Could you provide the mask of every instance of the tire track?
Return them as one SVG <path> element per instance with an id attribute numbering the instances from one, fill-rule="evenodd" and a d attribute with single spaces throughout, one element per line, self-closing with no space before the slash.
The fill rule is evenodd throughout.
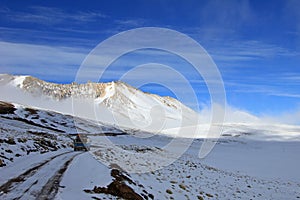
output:
<path id="1" fill-rule="evenodd" d="M 22 183 L 28 178 L 35 174 L 38 170 L 51 161 L 56 158 L 63 155 L 74 152 L 72 151 L 68 151 L 70 152 L 65 152 L 51 157 L 45 161 L 29 169 L 20 175 L 7 181 L 7 182 L 0 186 L 0 197 L 4 194 L 8 193 Z"/>
<path id="2" fill-rule="evenodd" d="M 67 161 L 64 164 L 48 181 L 43 187 L 41 191 L 37 196 L 36 199 L 39 200 L 47 200 L 54 199 L 58 191 L 60 182 L 61 182 L 62 177 L 69 165 L 73 160 L 75 157 L 79 155 L 80 154 L 76 154 Z"/>

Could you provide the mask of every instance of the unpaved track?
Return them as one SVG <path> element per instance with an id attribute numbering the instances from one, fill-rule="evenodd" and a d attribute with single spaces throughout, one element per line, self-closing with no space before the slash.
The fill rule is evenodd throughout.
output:
<path id="1" fill-rule="evenodd" d="M 60 181 L 65 171 L 75 156 L 79 155 L 81 153 L 70 151 L 72 152 L 66 152 L 56 155 L 41 163 L 29 169 L 16 177 L 9 180 L 7 182 L 0 186 L 0 199 L 53 199 L 58 190 Z"/>
<path id="2" fill-rule="evenodd" d="M 38 200 L 54 199 L 55 196 L 60 186 L 59 184 L 61 180 L 64 173 L 74 158 L 74 157 L 78 155 L 79 154 L 75 154 L 70 160 L 66 161 L 62 167 L 53 175 L 43 187 L 38 196 L 37 197 Z"/>

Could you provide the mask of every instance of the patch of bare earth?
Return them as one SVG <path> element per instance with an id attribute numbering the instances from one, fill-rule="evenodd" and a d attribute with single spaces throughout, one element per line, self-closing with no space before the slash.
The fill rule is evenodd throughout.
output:
<path id="1" fill-rule="evenodd" d="M 128 185 L 135 185 L 133 186 L 144 187 L 142 185 L 138 185 L 133 181 L 130 179 L 131 178 L 119 169 L 112 169 L 111 172 L 111 176 L 115 178 L 114 179 L 110 184 L 105 187 L 99 187 L 95 186 L 92 190 L 87 189 L 83 191 L 87 192 L 85 193 L 96 194 L 108 194 L 125 199 L 126 200 L 139 200 L 150 199 L 154 199 L 154 195 L 150 194 L 144 190 L 141 194 L 139 194 L 131 187 Z"/>

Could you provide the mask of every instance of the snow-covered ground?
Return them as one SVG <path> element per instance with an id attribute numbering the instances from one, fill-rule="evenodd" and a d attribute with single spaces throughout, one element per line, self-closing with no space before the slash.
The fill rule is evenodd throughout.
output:
<path id="1" fill-rule="evenodd" d="M 299 159 L 300 146 L 298 142 L 287 142 L 283 143 L 273 142 L 264 142 L 241 140 L 229 140 L 225 139 L 220 142 L 213 151 L 206 159 L 198 159 L 197 153 L 202 142 L 201 140 L 195 140 L 192 145 L 186 153 L 170 165 L 158 170 L 146 173 L 135 173 L 127 175 L 131 181 L 124 181 L 139 194 L 149 195 L 155 199 L 195 199 L 203 197 L 205 199 L 296 199 L 300 198 L 300 186 Z M 116 199 L 111 195 L 92 193 L 88 193 L 83 190 L 93 190 L 95 186 L 100 187 L 105 187 L 111 183 L 114 179 L 111 175 L 111 168 L 119 168 L 111 159 L 111 154 L 117 153 L 107 147 L 107 151 L 102 146 L 101 150 L 102 158 L 108 157 L 106 160 L 97 161 L 92 154 L 82 154 L 76 157 L 67 170 L 61 182 L 61 186 L 56 197 L 59 199 L 83 198 Z M 138 138 L 128 135 L 123 136 L 113 137 L 108 138 L 116 144 L 123 147 L 128 151 L 133 151 L 137 154 L 145 154 L 154 147 L 161 149 L 169 139 L 161 136 L 155 136 L 152 138 Z M 145 155 L 143 163 L 152 163 L 154 158 L 149 158 Z M 172 153 L 161 150 L 158 154 L 167 156 Z M 123 157 L 120 154 L 119 160 Z M 111 165 L 107 166 L 109 161 Z"/>
<path id="2" fill-rule="evenodd" d="M 212 199 L 293 199 L 300 198 L 300 179 L 299 164 L 300 143 L 291 141 L 280 142 L 274 141 L 255 141 L 243 138 L 225 138 L 220 140 L 209 156 L 204 159 L 198 159 L 198 153 L 203 140 L 197 138 L 188 150 L 183 155 L 170 165 L 167 166 L 153 172 L 132 174 L 133 180 L 137 180 L 142 185 L 148 193 L 155 194 L 156 199 L 168 199 L 172 197 L 175 199 L 196 199 L 198 195 L 208 199 L 207 194 L 213 195 Z M 151 138 L 135 138 L 131 136 L 120 136 L 109 139 L 115 144 L 129 151 L 134 151 L 134 154 L 144 154 L 143 162 L 151 169 L 151 163 L 162 158 L 168 159 L 168 156 L 172 156 L 172 152 L 164 152 L 163 147 L 168 143 L 170 138 L 166 138 L 162 136 L 155 136 Z M 117 154 L 117 150 L 102 151 L 100 160 L 104 163 L 108 160 L 111 162 L 118 162 L 116 159 L 124 159 L 120 162 L 125 162 L 124 153 L 118 156 L 113 160 L 111 154 Z M 151 148 L 155 147 L 163 150 L 157 152 L 156 156 L 151 157 L 147 156 L 147 151 L 152 151 Z M 171 190 L 173 194 L 168 194 L 167 190 Z"/>
<path id="3" fill-rule="evenodd" d="M 118 199 L 118 191 L 129 190 L 142 199 L 270 199 L 295 199 L 300 198 L 300 182 L 299 163 L 300 143 L 297 134 L 297 129 L 286 126 L 286 131 L 294 132 L 293 137 L 281 137 L 280 130 L 284 130 L 284 125 L 276 132 L 278 137 L 255 137 L 261 134 L 266 136 L 267 132 L 264 128 L 235 124 L 228 125 L 227 130 L 210 154 L 204 159 L 199 159 L 198 154 L 204 139 L 193 139 L 189 148 L 178 157 L 177 150 L 190 139 L 178 138 L 173 148 L 165 148 L 174 138 L 166 136 L 130 130 L 130 134 L 122 135 L 119 130 L 113 127 L 105 127 L 102 123 L 97 129 L 97 123 L 92 121 L 78 118 L 74 121 L 80 122 L 81 132 L 94 133 L 88 137 L 92 140 L 92 147 L 90 153 L 75 152 L 70 148 L 72 143 L 69 133 L 76 132 L 73 117 L 53 112 L 35 109 L 16 104 L 1 102 L 1 141 L 0 146 L 1 160 L 7 165 L 0 168 L 0 199 L 12 199 L 16 198 L 25 199 L 43 199 L 47 198 L 64 199 L 98 199 Z M 99 130 L 117 134 L 117 136 L 104 136 L 95 134 Z M 149 169 L 144 173 L 126 173 L 126 165 L 135 171 Z M 123 189 L 115 189 L 116 185 Z M 158 167 L 159 164 L 167 164 Z"/>
<path id="4" fill-rule="evenodd" d="M 199 152 L 210 125 L 205 121 L 197 125 L 189 124 L 181 129 L 182 135 L 176 135 L 178 128 L 177 124 L 182 118 L 189 119 L 193 122 L 194 112 L 183 106 L 176 100 L 144 93 L 123 83 L 92 84 L 80 85 L 76 84 L 62 85 L 48 83 L 24 76 L 18 77 L 7 75 L 0 75 L 0 91 L 5 95 L 0 98 L 0 199 L 118 199 L 122 198 L 127 199 L 300 199 L 300 126 L 259 122 L 254 116 L 238 113 L 238 116 L 244 116 L 243 122 L 226 122 L 222 127 L 223 132 L 220 139 L 212 138 L 217 144 L 204 160 L 199 158 Z M 87 152 L 74 152 L 72 148 L 72 136 L 77 133 L 87 134 L 91 142 L 91 150 Z M 71 95 L 84 97 L 87 107 L 80 107 L 74 113 Z M 107 123 L 107 116 L 113 115 L 115 123 Z M 157 130 L 163 119 L 167 119 L 162 130 Z M 88 117 L 84 112 L 93 113 L 94 117 Z M 128 118 L 134 126 L 126 125 Z M 196 135 L 192 132 L 196 127 L 198 131 Z"/>
<path id="5" fill-rule="evenodd" d="M 226 141 L 219 143 L 212 153 L 206 159 L 202 160 L 197 157 L 197 152 L 202 141 L 197 139 L 185 154 L 169 166 L 163 168 L 149 173 L 133 174 L 126 175 L 132 180 L 126 183 L 138 194 L 147 194 L 156 199 L 195 199 L 202 197 L 205 199 L 295 199 L 300 198 L 299 167 L 299 159 L 286 159 L 279 163 L 277 157 L 292 155 L 296 158 L 300 151 L 299 142 L 292 145 L 287 144 L 280 146 L 276 143 L 268 143 L 253 141 L 248 142 L 234 141 Z M 88 152 L 77 155 L 69 165 L 59 183 L 55 199 L 91 199 L 94 197 L 101 199 L 117 199 L 117 197 L 110 195 L 84 192 L 87 190 L 93 190 L 95 186 L 100 187 L 105 187 L 111 183 L 114 179 L 111 175 L 111 168 L 117 168 L 116 165 L 106 166 L 106 164 L 94 159 L 93 155 Z M 143 139 L 127 135 L 109 138 L 115 143 L 132 150 L 141 149 L 154 146 L 159 148 L 164 145 L 164 138 L 160 136 L 151 138 Z M 48 154 L 40 154 L 32 156 L 28 159 L 20 160 L 10 167 L 0 169 L 6 176 L 2 177 L 1 184 L 7 179 L 23 173 L 25 170 L 45 161 L 55 155 L 50 153 Z M 21 196 L 21 192 L 34 183 L 42 177 L 47 180 L 47 177 L 52 176 L 60 168 L 62 164 L 58 165 L 56 161 L 51 161 L 46 169 L 44 166 L 42 171 L 38 170 L 37 174 L 33 176 L 20 186 L 13 187 L 19 190 L 14 190 L 9 194 L 1 197 L 12 197 Z M 38 191 L 44 182 L 42 178 L 40 185 L 36 184 L 28 191 Z M 63 157 L 61 155 L 58 161 L 63 163 L 64 160 L 74 155 L 72 152 Z M 108 156 L 113 152 L 100 149 L 103 154 Z M 43 171 L 49 169 L 52 173 L 43 174 Z M 24 199 L 32 194 L 27 191 Z M 232 156 L 226 156 L 234 151 L 237 152 Z M 144 162 L 153 162 L 145 157 Z M 269 150 L 272 150 L 272 154 L 269 154 Z M 60 150 L 57 154 L 63 153 Z M 171 154 L 166 151 L 166 155 Z M 249 162 L 244 162 L 247 158 Z M 244 152 L 247 156 L 243 157 Z M 281 149 L 285 150 L 284 154 Z M 141 151 L 140 154 L 146 153 Z M 266 170 L 266 162 L 268 166 Z"/>

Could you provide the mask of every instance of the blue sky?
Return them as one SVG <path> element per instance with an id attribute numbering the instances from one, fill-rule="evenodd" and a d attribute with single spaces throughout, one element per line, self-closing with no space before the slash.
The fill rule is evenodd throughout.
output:
<path id="1" fill-rule="evenodd" d="M 21 74 L 28 74 L 49 81 L 65 83 L 74 81 L 78 69 L 87 54 L 102 41 L 122 31 L 142 27 L 160 27 L 169 28 L 186 34 L 201 44 L 213 58 L 221 73 L 224 81 L 228 104 L 234 107 L 245 110 L 258 115 L 272 114 L 277 115 L 289 113 L 300 113 L 300 1 L 294 0 L 274 0 L 270 1 L 248 0 L 210 0 L 204 1 L 198 0 L 176 1 L 167 0 L 139 1 L 87 1 L 35 1 L 31 0 L 23 1 L 0 0 L 0 73 Z M 123 71 L 136 65 L 154 61 L 180 68 L 182 73 L 191 81 L 200 102 L 209 103 L 210 98 L 205 85 L 199 76 L 195 75 L 190 67 L 179 58 L 158 51 L 154 53 L 136 52 L 122 57 L 112 65 L 111 69 L 117 73 L 105 76 L 105 81 L 116 80 Z M 166 95 L 173 95 L 171 91 L 163 87 L 148 84 L 141 88 L 145 91 Z M 186 99 L 186 104 L 194 108 Z"/>

